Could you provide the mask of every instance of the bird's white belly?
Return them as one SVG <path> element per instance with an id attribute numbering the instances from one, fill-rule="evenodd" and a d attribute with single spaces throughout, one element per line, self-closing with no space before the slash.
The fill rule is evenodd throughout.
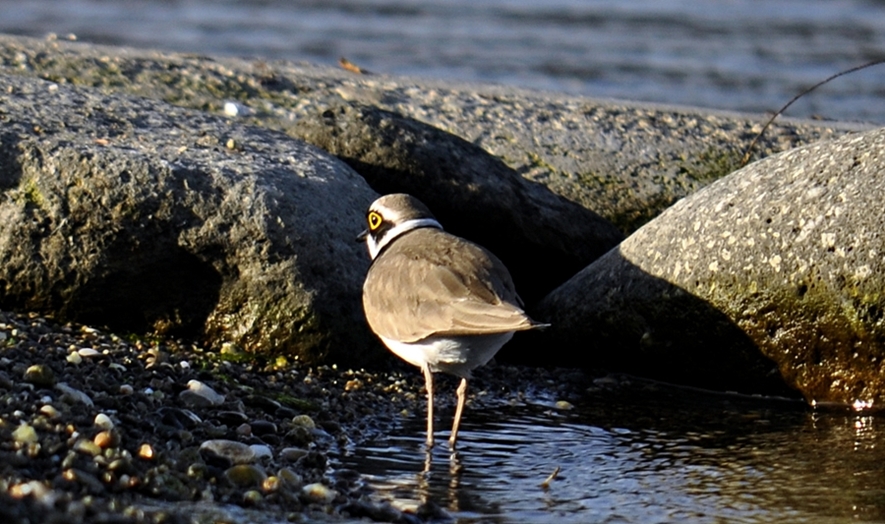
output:
<path id="1" fill-rule="evenodd" d="M 463 378 L 468 378 L 472 370 L 485 364 L 492 359 L 502 346 L 512 338 L 514 331 L 490 335 L 443 337 L 429 337 L 413 343 L 405 343 L 383 337 L 380 338 L 392 352 L 404 360 L 415 366 L 423 367 L 426 362 L 432 372 L 445 372 Z"/>

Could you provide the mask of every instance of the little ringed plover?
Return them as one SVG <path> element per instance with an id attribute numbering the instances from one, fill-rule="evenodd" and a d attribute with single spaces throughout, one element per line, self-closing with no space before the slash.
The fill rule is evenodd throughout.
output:
<path id="1" fill-rule="evenodd" d="M 486 364 L 516 332 L 547 326 L 531 319 L 524 312 L 509 272 L 500 260 L 481 246 L 446 232 L 427 207 L 417 199 L 407 194 L 391 194 L 379 198 L 372 203 L 367 213 L 368 228 L 357 239 L 366 241 L 372 262 L 363 287 L 362 301 L 369 326 L 392 352 L 423 371 L 428 398 L 427 446 L 433 446 L 433 372 L 445 372 L 461 378 L 457 393 L 457 405 L 449 443 L 454 450 L 466 397 L 467 381 L 472 370 Z"/>

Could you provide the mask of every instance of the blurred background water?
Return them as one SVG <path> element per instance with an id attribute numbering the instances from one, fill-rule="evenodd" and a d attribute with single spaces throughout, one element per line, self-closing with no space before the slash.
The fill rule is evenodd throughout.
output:
<path id="1" fill-rule="evenodd" d="M 774 111 L 804 89 L 842 70 L 885 57 L 885 1 L 873 0 L 477 0 L 0 0 L 0 32 L 33 36 L 74 34 L 82 41 L 209 54 L 221 54 L 333 64 L 342 56 L 369 70 L 382 73 L 489 82 L 585 95 L 757 112 Z M 792 106 L 787 115 L 885 124 L 885 64 L 835 80 Z"/>

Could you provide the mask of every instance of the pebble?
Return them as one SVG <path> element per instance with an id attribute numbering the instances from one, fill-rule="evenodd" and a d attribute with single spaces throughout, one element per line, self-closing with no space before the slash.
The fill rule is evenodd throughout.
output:
<path id="1" fill-rule="evenodd" d="M 25 445 L 30 444 L 38 443 L 38 436 L 36 430 L 31 426 L 27 424 L 22 424 L 13 431 L 12 436 L 16 443 Z"/>
<path id="2" fill-rule="evenodd" d="M 263 420 L 253 421 L 250 425 L 252 434 L 260 436 L 262 435 L 273 434 L 277 433 L 278 429 L 275 423 Z"/>
<path id="3" fill-rule="evenodd" d="M 112 448 L 118 446 L 120 442 L 119 434 L 110 430 L 107 430 L 97 433 L 92 442 L 97 446 L 102 449 Z"/>
<path id="4" fill-rule="evenodd" d="M 261 486 L 268 476 L 259 468 L 250 464 L 239 464 L 227 469 L 224 473 L 225 478 L 234 485 L 240 487 L 248 487 Z"/>
<path id="5" fill-rule="evenodd" d="M 78 439 L 73 446 L 73 450 L 87 455 L 93 456 L 101 455 L 102 449 L 92 441 L 87 439 Z"/>
<path id="6" fill-rule="evenodd" d="M 172 407 L 164 407 L 157 411 L 161 415 L 161 419 L 163 423 L 178 429 L 191 429 L 203 423 L 199 416 L 189 410 Z"/>
<path id="7" fill-rule="evenodd" d="M 270 447 L 266 445 L 260 444 L 254 444 L 249 446 L 255 453 L 256 460 L 267 459 L 273 459 L 273 453 Z"/>
<path id="8" fill-rule="evenodd" d="M 306 415 L 299 415 L 294 417 L 292 421 L 293 425 L 297 426 L 304 427 L 311 430 L 316 429 L 316 424 L 310 416 Z"/>
<path id="9" fill-rule="evenodd" d="M 98 351 L 93 348 L 82 348 L 77 350 L 78 355 L 84 358 L 93 358 L 102 356 L 102 353 Z"/>
<path id="10" fill-rule="evenodd" d="M 94 404 L 92 400 L 88 395 L 81 391 L 68 386 L 66 383 L 60 382 L 55 385 L 55 389 L 62 393 L 61 399 L 65 401 L 82 403 L 92 407 Z"/>
<path id="11" fill-rule="evenodd" d="M 289 468 L 281 468 L 276 477 L 286 486 L 290 488 L 300 488 L 303 484 L 303 477 L 299 474 Z"/>
<path id="12" fill-rule="evenodd" d="M 145 460 L 151 460 L 155 458 L 155 453 L 152 446 L 147 443 L 143 443 L 139 448 L 137 453 L 139 457 Z"/>
<path id="13" fill-rule="evenodd" d="M 121 395 L 128 396 L 134 394 L 134 387 L 128 384 L 124 384 L 120 386 L 119 391 Z"/>
<path id="14" fill-rule="evenodd" d="M 82 363 L 83 359 L 77 352 L 73 352 L 68 354 L 66 358 L 67 362 L 72 363 L 70 364 L 78 365 Z"/>
<path id="15" fill-rule="evenodd" d="M 290 462 L 294 462 L 306 455 L 307 455 L 308 451 L 307 449 L 294 447 L 288 447 L 280 450 L 280 458 L 285 461 Z"/>
<path id="16" fill-rule="evenodd" d="M 42 364 L 36 364 L 27 368 L 22 379 L 26 382 L 39 386 L 49 387 L 54 385 L 56 381 L 54 373 L 49 366 Z"/>
<path id="17" fill-rule="evenodd" d="M 103 413 L 100 413 L 95 416 L 93 424 L 98 428 L 105 430 L 109 430 L 114 428 L 114 424 L 110 417 Z"/>
<path id="18" fill-rule="evenodd" d="M 309 503 L 329 504 L 337 497 L 337 492 L 320 483 L 312 483 L 303 487 L 301 491 L 301 497 L 304 502 Z"/>
<path id="19" fill-rule="evenodd" d="M 186 404 L 191 406 L 200 407 L 215 406 L 223 404 L 225 397 L 217 392 L 213 389 L 205 384 L 197 380 L 191 380 L 187 383 L 188 388 L 179 394 L 179 398 Z"/>
<path id="20" fill-rule="evenodd" d="M 48 419 L 53 419 L 57 418 L 60 414 L 58 410 L 53 406 L 49 404 L 45 404 L 39 410 L 41 414 L 45 415 Z"/>
<path id="21" fill-rule="evenodd" d="M 243 497 L 244 505 L 249 506 L 254 506 L 260 504 L 263 500 L 263 496 L 259 491 L 253 490 L 249 490 L 245 492 Z"/>
<path id="22" fill-rule="evenodd" d="M 200 454 L 208 460 L 215 458 L 230 462 L 232 464 L 248 464 L 256 460 L 256 452 L 249 445 L 234 441 L 222 439 L 215 439 L 203 442 L 200 447 Z"/>

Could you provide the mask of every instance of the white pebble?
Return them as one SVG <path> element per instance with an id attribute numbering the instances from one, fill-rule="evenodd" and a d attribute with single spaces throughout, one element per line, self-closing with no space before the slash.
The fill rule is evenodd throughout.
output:
<path id="1" fill-rule="evenodd" d="M 58 410 L 53 406 L 49 404 L 45 404 L 47 405 L 42 406 L 39 411 L 44 415 L 50 419 L 58 418 L 59 414 Z"/>
<path id="2" fill-rule="evenodd" d="M 269 459 L 273 457 L 272 449 L 269 446 L 260 444 L 254 444 L 249 446 L 255 453 L 255 457 L 258 459 L 268 458 Z"/>
<path id="3" fill-rule="evenodd" d="M 188 389 L 179 393 L 179 398 L 188 405 L 197 406 L 210 406 L 219 405 L 224 402 L 225 397 L 217 392 L 213 389 L 205 384 L 197 380 L 190 380 L 187 385 Z"/>
<path id="4" fill-rule="evenodd" d="M 314 483 L 304 486 L 302 489 L 302 497 L 309 502 L 324 504 L 330 503 L 338 495 L 335 491 L 320 483 Z"/>
<path id="5" fill-rule="evenodd" d="M 112 420 L 104 413 L 100 413 L 94 417 L 94 425 L 99 428 L 105 430 L 109 430 L 114 428 L 114 424 Z"/>
<path id="6" fill-rule="evenodd" d="M 13 440 L 21 444 L 32 444 L 38 442 L 38 436 L 35 429 L 31 426 L 27 424 L 22 424 L 12 432 Z"/>
<path id="7" fill-rule="evenodd" d="M 101 352 L 98 351 L 93 348 L 81 348 L 76 352 L 82 357 L 87 358 L 91 358 L 101 356 Z"/>

